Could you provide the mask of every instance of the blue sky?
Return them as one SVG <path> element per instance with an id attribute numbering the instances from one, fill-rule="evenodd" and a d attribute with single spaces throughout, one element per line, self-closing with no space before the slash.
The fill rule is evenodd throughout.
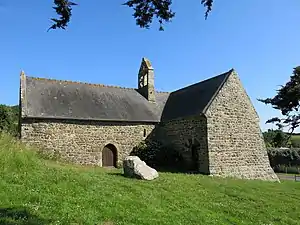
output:
<path id="1" fill-rule="evenodd" d="M 300 64 L 299 58 L 300 46 L 299 38 L 300 32 L 299 28 L 300 16 L 299 12 L 300 0 L 290 0 L 288 5 L 283 4 L 281 0 L 216 0 L 213 11 L 205 22 L 204 17 L 204 9 L 199 0 L 192 0 L 186 1 L 180 0 L 174 1 L 173 8 L 177 13 L 172 23 L 166 25 L 164 32 L 160 32 L 156 23 L 149 30 L 141 29 L 135 25 L 131 9 L 121 5 L 126 0 L 77 0 L 78 5 L 73 11 L 73 18 L 67 30 L 54 30 L 47 33 L 47 29 L 51 24 L 50 18 L 55 16 L 52 6 L 52 0 L 44 1 L 29 0 L 23 1 L 0 0 L 0 18 L 1 24 L 0 47 L 0 73 L 2 79 L 0 83 L 0 104 L 18 104 L 19 82 L 20 71 L 24 70 L 27 75 L 67 80 L 72 80 L 132 87 L 137 87 L 137 75 L 142 56 L 149 58 L 155 69 L 155 87 L 161 91 L 171 91 L 227 71 L 232 68 L 236 69 L 244 86 L 261 118 L 261 126 L 263 130 L 273 126 L 267 126 L 264 122 L 270 117 L 280 115 L 276 110 L 257 101 L 256 99 L 274 96 L 277 88 L 288 80 L 293 68 Z"/>

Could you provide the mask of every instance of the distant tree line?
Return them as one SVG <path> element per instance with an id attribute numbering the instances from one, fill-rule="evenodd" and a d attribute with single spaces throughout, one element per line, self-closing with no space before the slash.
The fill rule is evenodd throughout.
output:
<path id="1" fill-rule="evenodd" d="M 267 149 L 268 155 L 270 162 L 271 167 L 273 168 L 275 172 L 288 173 L 300 173 L 300 135 L 294 134 L 290 134 L 282 131 L 282 129 L 272 130 L 274 129 L 270 129 L 263 133 L 264 138 Z"/>
<path id="2" fill-rule="evenodd" d="M 269 131 L 263 132 L 264 140 L 266 144 L 266 147 L 271 148 L 291 147 L 291 140 L 290 136 L 286 133 L 279 129 L 276 130 L 270 129 L 267 130 Z"/>
<path id="3" fill-rule="evenodd" d="M 300 134 L 295 134 L 297 133 L 290 134 L 286 132 L 284 132 L 280 129 L 275 129 L 277 130 L 272 129 L 268 129 L 268 131 L 264 132 L 263 133 L 265 143 L 267 148 L 300 148 Z"/>

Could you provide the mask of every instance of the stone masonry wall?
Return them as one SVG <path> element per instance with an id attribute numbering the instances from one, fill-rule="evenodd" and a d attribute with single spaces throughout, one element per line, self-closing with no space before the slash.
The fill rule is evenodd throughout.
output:
<path id="1" fill-rule="evenodd" d="M 212 175 L 225 176 L 231 176 L 239 178 L 271 180 L 278 180 L 270 165 L 265 145 L 259 123 L 259 118 L 235 71 L 228 79 L 214 100 L 206 113 L 207 119 L 210 172 Z"/>
<path id="2" fill-rule="evenodd" d="M 146 135 L 151 133 L 155 126 L 154 124 L 121 123 L 113 122 L 69 121 L 58 120 L 24 119 L 23 118 L 21 130 L 21 138 L 23 142 L 36 146 L 41 150 L 43 150 L 50 154 L 56 152 L 65 160 L 79 164 L 86 164 L 102 166 L 102 149 L 108 144 L 113 144 L 117 149 L 117 164 L 120 165 L 125 157 L 133 150 L 131 149 L 144 139 L 144 129 L 146 129 Z"/>
<path id="3" fill-rule="evenodd" d="M 206 174 L 208 173 L 208 165 L 207 144 L 206 121 L 205 116 L 195 116 L 191 117 L 182 119 L 178 119 L 165 122 L 161 122 L 155 130 L 155 138 L 160 141 L 164 144 L 169 145 L 176 150 L 180 151 L 184 159 L 184 163 L 189 167 L 193 164 L 191 145 L 199 143 L 197 148 L 198 156 L 198 172 Z"/>

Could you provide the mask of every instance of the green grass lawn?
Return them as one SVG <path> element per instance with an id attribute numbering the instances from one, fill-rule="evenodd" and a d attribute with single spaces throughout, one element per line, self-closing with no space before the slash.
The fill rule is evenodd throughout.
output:
<path id="1" fill-rule="evenodd" d="M 218 224 L 256 225 L 285 224 L 300 224 L 300 182 L 286 181 L 280 183 L 214 178 L 208 176 L 162 173 L 158 179 L 150 182 L 126 178 L 121 175 L 122 170 L 108 170 L 97 168 L 66 165 L 44 160 L 32 151 L 26 149 L 17 142 L 4 135 L 0 140 L 0 224 L 12 225 L 59 224 L 105 224 L 109 225 L 124 224 L 134 224 L 138 225 L 149 224 L 157 225 Z"/>

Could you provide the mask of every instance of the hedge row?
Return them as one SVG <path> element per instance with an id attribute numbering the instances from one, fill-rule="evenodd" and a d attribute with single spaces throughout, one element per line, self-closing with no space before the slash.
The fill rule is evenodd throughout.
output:
<path id="1" fill-rule="evenodd" d="M 268 150 L 268 154 L 270 162 L 271 165 L 275 172 L 292 173 L 299 173 L 300 171 L 300 148 L 269 148 Z"/>

